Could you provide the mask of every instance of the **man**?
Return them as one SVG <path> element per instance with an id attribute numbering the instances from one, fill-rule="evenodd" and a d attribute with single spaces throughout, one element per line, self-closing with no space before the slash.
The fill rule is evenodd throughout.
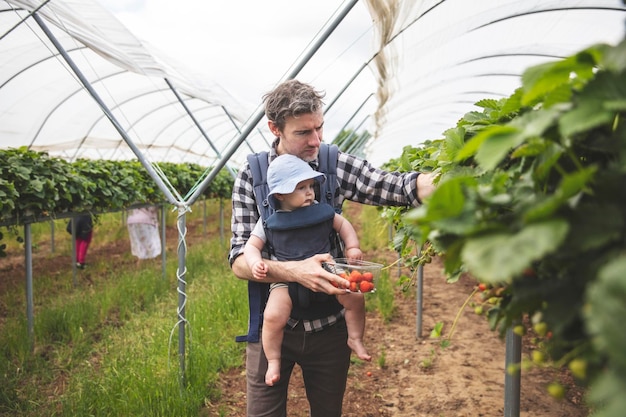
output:
<path id="1" fill-rule="evenodd" d="M 286 417 L 287 390 L 290 374 L 296 362 L 301 366 L 312 417 L 340 417 L 350 359 L 350 350 L 347 345 L 347 332 L 342 310 L 328 317 L 316 320 L 291 320 L 285 330 L 282 348 L 281 377 L 277 385 L 269 386 L 264 382 L 268 364 L 259 341 L 249 341 L 246 352 L 247 386 L 247 411 L 249 417 L 263 416 Z M 279 155 L 288 154 L 294 155 L 311 164 L 314 169 L 318 168 L 318 154 L 323 135 L 323 94 L 308 85 L 294 79 L 281 84 L 263 97 L 269 128 L 276 138 L 269 153 L 270 162 Z M 346 199 L 372 205 L 416 206 L 434 190 L 431 176 L 417 173 L 391 173 L 376 169 L 365 160 L 339 152 L 337 164 L 338 191 L 334 197 L 337 206 Z M 259 217 L 252 184 L 252 176 L 247 162 L 239 172 L 234 184 L 232 198 L 232 235 L 229 259 L 234 273 L 239 279 L 253 280 L 251 272 L 242 254 L 246 242 Z M 330 254 L 322 254 L 300 261 L 267 261 L 271 272 L 264 282 L 297 282 L 315 292 L 337 295 L 343 293 L 347 283 L 342 278 L 325 270 L 322 264 L 333 259 Z"/>

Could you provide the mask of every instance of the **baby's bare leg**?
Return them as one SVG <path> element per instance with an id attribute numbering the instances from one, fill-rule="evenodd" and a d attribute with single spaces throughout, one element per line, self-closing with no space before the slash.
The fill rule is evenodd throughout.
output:
<path id="1" fill-rule="evenodd" d="M 370 361 L 371 357 L 364 346 L 363 339 L 365 327 L 365 302 L 363 294 L 357 293 L 347 293 L 338 296 L 338 301 L 345 307 L 345 317 L 348 333 L 348 345 L 360 359 Z"/>
<path id="2" fill-rule="evenodd" d="M 281 347 L 283 339 L 283 332 L 292 309 L 292 305 L 287 286 L 271 289 L 264 313 L 262 336 L 262 343 L 265 354 L 268 361 L 268 367 L 265 378 L 266 384 L 271 386 L 280 380 Z"/>

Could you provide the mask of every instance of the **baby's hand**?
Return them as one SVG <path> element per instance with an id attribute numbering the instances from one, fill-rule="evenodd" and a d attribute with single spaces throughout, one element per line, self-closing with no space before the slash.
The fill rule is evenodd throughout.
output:
<path id="1" fill-rule="evenodd" d="M 260 260 L 262 261 L 258 261 L 253 265 L 252 270 L 253 277 L 256 279 L 263 279 L 267 277 L 267 275 L 269 268 L 267 264 L 264 261 Z"/>
<path id="2" fill-rule="evenodd" d="M 354 247 L 356 248 L 350 248 L 346 249 L 345 253 L 347 258 L 350 260 L 361 260 L 363 259 L 363 255 L 362 251 L 358 248 Z"/>

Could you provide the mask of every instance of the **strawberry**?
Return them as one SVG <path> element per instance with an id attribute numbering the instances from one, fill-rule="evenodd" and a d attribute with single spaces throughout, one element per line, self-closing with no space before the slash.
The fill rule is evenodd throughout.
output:
<path id="1" fill-rule="evenodd" d="M 356 282 L 350 282 L 349 289 L 352 292 L 356 292 L 358 291 L 357 284 Z"/>
<path id="2" fill-rule="evenodd" d="M 372 272 L 367 271 L 362 274 L 362 276 L 364 281 L 367 281 L 372 282 L 373 280 L 373 276 Z"/>
<path id="3" fill-rule="evenodd" d="M 368 281 L 361 281 L 359 287 L 360 291 L 364 293 L 369 292 L 370 292 L 374 289 L 374 285 L 372 282 Z"/>
<path id="4" fill-rule="evenodd" d="M 362 280 L 362 274 L 357 270 L 352 270 L 350 273 L 348 278 L 350 282 L 358 282 Z"/>

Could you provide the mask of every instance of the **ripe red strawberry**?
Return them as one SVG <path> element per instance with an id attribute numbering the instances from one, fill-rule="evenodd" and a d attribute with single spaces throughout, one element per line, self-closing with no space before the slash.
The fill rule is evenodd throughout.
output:
<path id="1" fill-rule="evenodd" d="M 366 281 L 362 281 L 359 286 L 361 292 L 366 293 L 366 292 L 370 292 L 374 289 L 374 285 L 372 282 Z"/>
<path id="2" fill-rule="evenodd" d="M 367 271 L 362 274 L 362 276 L 364 281 L 367 281 L 372 282 L 373 280 L 373 276 L 372 272 Z"/>
<path id="3" fill-rule="evenodd" d="M 358 282 L 362 280 L 362 275 L 360 271 L 356 270 L 352 270 L 350 273 L 348 278 L 350 282 Z"/>

